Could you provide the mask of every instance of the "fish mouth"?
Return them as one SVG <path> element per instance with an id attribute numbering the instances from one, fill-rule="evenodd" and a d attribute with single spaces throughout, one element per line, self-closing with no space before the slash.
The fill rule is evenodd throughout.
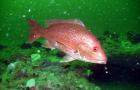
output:
<path id="1" fill-rule="evenodd" d="M 84 61 L 92 63 L 102 64 L 106 64 L 107 62 L 108 61 L 100 60 L 84 60 Z"/>
<path id="2" fill-rule="evenodd" d="M 95 63 L 102 64 L 106 64 L 107 62 L 102 60 L 98 60 L 96 61 L 95 62 Z"/>
<path id="3" fill-rule="evenodd" d="M 86 58 L 85 56 L 81 58 L 80 59 L 87 62 L 100 64 L 106 64 L 107 62 L 107 58 L 106 57 L 102 57 L 99 53 L 99 56 L 93 59 L 94 58 Z"/>
<path id="4" fill-rule="evenodd" d="M 105 55 L 105 54 L 98 53 L 97 55 L 98 55 L 96 59 L 96 63 L 102 64 L 106 64 L 107 63 L 107 59 Z"/>

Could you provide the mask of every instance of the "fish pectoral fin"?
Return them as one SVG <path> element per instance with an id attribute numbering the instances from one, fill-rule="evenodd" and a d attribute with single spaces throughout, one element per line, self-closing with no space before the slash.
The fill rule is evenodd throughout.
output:
<path id="1" fill-rule="evenodd" d="M 72 49 L 61 42 L 56 41 L 56 42 L 54 46 L 58 49 L 64 52 L 67 52 L 72 50 Z"/>
<path id="2" fill-rule="evenodd" d="M 74 58 L 68 55 L 64 56 L 62 60 L 59 62 L 69 62 L 75 60 Z"/>

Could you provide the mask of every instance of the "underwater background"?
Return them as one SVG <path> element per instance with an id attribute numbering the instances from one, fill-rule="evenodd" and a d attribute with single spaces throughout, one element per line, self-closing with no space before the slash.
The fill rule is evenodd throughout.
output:
<path id="1" fill-rule="evenodd" d="M 140 24 L 140 0 L 1 0 L 0 3 L 0 90 L 139 90 L 140 88 Z M 90 31 L 98 38 L 106 53 L 108 60 L 106 65 L 95 64 L 78 61 L 74 61 L 66 63 L 59 63 L 59 62 L 65 54 L 57 50 L 52 50 L 41 47 L 42 43 L 44 43 L 44 39 L 42 38 L 32 44 L 26 44 L 30 28 L 27 22 L 29 18 L 33 19 L 40 23 L 43 27 L 47 27 L 47 20 L 56 19 L 77 19 L 81 20 Z"/>

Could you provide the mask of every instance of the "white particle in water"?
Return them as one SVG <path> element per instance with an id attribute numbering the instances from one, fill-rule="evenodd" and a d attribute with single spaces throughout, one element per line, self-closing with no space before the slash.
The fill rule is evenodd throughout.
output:
<path id="1" fill-rule="evenodd" d="M 13 13 L 9 13 L 10 16 L 14 14 Z"/>
<path id="2" fill-rule="evenodd" d="M 50 4 L 54 4 L 55 2 L 55 0 L 50 0 Z"/>
<path id="3" fill-rule="evenodd" d="M 106 71 L 104 72 L 107 74 L 110 72 Z"/>
<path id="4" fill-rule="evenodd" d="M 113 32 L 113 34 L 116 34 L 116 32 Z"/>
<path id="5" fill-rule="evenodd" d="M 31 12 L 31 9 L 28 9 L 28 12 Z"/>
<path id="6" fill-rule="evenodd" d="M 39 53 L 42 51 L 38 50 L 36 51 Z"/>
<path id="7" fill-rule="evenodd" d="M 140 65 L 139 61 L 138 63 L 137 61 L 136 65 Z"/>
<path id="8" fill-rule="evenodd" d="M 22 15 L 23 18 L 27 17 L 25 16 L 27 15 Z"/>
<path id="9" fill-rule="evenodd" d="M 107 69 L 107 67 L 103 67 L 105 68 L 106 71 Z"/>
<path id="10" fill-rule="evenodd" d="M 9 33 L 6 33 L 6 37 L 9 37 Z"/>
<path id="11" fill-rule="evenodd" d="M 64 11 L 63 14 L 67 14 L 67 11 Z"/>
<path id="12" fill-rule="evenodd" d="M 30 5 L 31 4 L 34 2 L 30 1 Z"/>

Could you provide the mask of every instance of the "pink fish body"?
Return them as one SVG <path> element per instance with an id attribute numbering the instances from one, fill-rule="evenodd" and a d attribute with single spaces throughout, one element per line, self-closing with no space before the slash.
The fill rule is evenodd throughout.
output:
<path id="1" fill-rule="evenodd" d="M 93 34 L 87 30 L 84 24 L 79 20 L 52 20 L 48 21 L 48 26 L 47 28 L 43 28 L 33 20 L 29 20 L 29 24 L 30 24 L 32 28 L 29 37 L 29 42 L 31 43 L 33 42 L 40 37 L 42 37 L 46 39 L 46 42 L 43 46 L 47 48 L 55 48 L 60 50 L 67 54 L 66 55 L 61 61 L 62 62 L 67 62 L 72 61 L 77 59 L 80 60 L 93 63 L 106 64 L 107 60 L 106 56 L 103 49 L 102 48 L 99 42 Z"/>

